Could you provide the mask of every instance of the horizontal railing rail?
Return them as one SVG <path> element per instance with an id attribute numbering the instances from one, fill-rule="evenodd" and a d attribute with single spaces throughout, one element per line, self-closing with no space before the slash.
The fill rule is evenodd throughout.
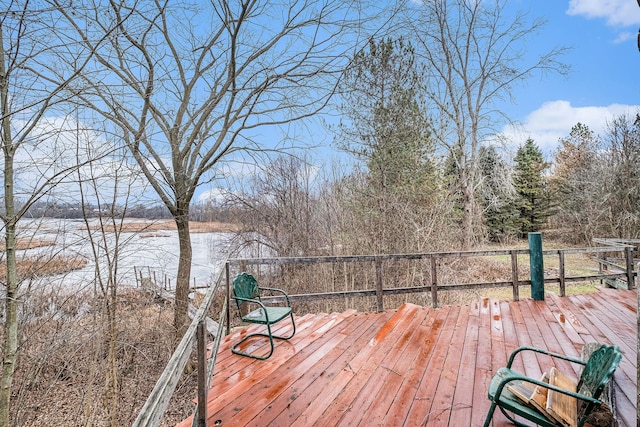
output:
<path id="1" fill-rule="evenodd" d="M 529 249 L 495 250 L 445 252 L 369 255 L 323 256 L 256 258 L 239 258 L 229 259 L 227 263 L 227 307 L 229 307 L 231 272 L 232 267 L 238 272 L 243 271 L 249 266 L 282 265 L 302 265 L 332 263 L 372 263 L 375 267 L 375 288 L 358 289 L 327 292 L 303 293 L 288 295 L 292 301 L 313 301 L 327 299 L 337 299 L 353 297 L 376 297 L 378 311 L 384 310 L 383 296 L 425 292 L 430 292 L 433 306 L 438 307 L 438 291 L 463 290 L 508 287 L 512 287 L 514 301 L 519 300 L 519 286 L 531 286 L 531 280 L 518 278 L 518 255 L 529 255 Z M 560 295 L 565 296 L 567 283 L 592 280 L 625 279 L 631 289 L 638 273 L 633 268 L 633 258 L 629 256 L 633 247 L 628 245 L 585 248 L 570 248 L 545 250 L 541 253 L 546 257 L 558 256 L 558 277 L 546 277 L 543 282 L 558 284 Z M 485 257 L 486 256 L 509 256 L 511 260 L 511 280 L 463 283 L 442 283 L 438 281 L 438 261 L 455 258 Z M 431 281 L 420 286 L 398 287 L 384 287 L 382 271 L 384 262 L 402 260 L 430 260 L 430 273 Z M 615 272 L 604 271 L 601 264 L 598 273 L 567 276 L 566 271 L 565 256 L 575 254 L 604 254 L 621 252 L 626 255 L 622 258 L 627 262 L 627 267 L 618 267 Z M 595 258 L 596 262 L 601 258 Z"/>

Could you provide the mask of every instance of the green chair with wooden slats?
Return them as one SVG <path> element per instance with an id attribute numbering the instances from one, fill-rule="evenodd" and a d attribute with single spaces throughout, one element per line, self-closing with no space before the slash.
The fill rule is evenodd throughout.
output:
<path id="1" fill-rule="evenodd" d="M 273 338 L 287 340 L 289 340 L 295 335 L 296 329 L 293 314 L 288 295 L 281 289 L 274 288 L 260 287 L 254 277 L 250 274 L 244 272 L 237 275 L 233 282 L 233 297 L 236 303 L 242 321 L 248 323 L 265 325 L 267 329 L 267 333 L 253 333 L 246 336 L 242 339 L 234 344 L 231 349 L 233 353 L 261 360 L 266 360 L 273 354 L 274 348 Z M 261 356 L 237 349 L 242 343 L 253 337 L 265 337 L 269 339 L 270 349 L 266 356 Z M 290 317 L 292 325 L 292 331 L 290 335 L 285 336 L 273 335 L 271 325 Z M 281 294 L 286 302 L 286 306 L 268 306 L 263 303 L 261 296 L 261 291 L 267 292 L 271 294 Z M 248 311 L 247 315 L 242 313 Z M 244 308 L 248 305 L 248 309 Z"/>
<path id="2" fill-rule="evenodd" d="M 540 426 L 552 427 L 563 425 L 556 421 L 548 414 L 525 403 L 508 389 L 510 384 L 527 383 L 543 387 L 575 398 L 577 403 L 577 412 L 576 425 L 580 427 L 584 426 L 592 412 L 603 403 L 600 398 L 606 385 L 612 377 L 621 360 L 622 355 L 618 346 L 602 345 L 594 351 L 586 362 L 581 360 L 531 347 L 520 347 L 511 354 L 506 367 L 499 369 L 493 377 L 489 386 L 488 397 L 492 402 L 483 427 L 489 427 L 496 407 L 499 407 L 506 417 L 517 426 L 528 426 L 517 421 L 506 412 L 508 411 Z M 511 369 L 515 356 L 522 351 L 531 351 L 585 366 L 576 387 L 576 392 L 569 391 L 519 373 Z"/>

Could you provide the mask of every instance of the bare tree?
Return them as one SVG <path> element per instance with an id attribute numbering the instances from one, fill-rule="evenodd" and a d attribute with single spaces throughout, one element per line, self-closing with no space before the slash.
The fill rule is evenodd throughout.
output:
<path id="1" fill-rule="evenodd" d="M 130 199 L 140 192 L 133 191 L 139 171 L 132 170 L 122 149 L 120 153 L 100 153 L 90 157 L 101 161 L 91 162 L 77 170 L 77 182 L 82 202 L 82 212 L 95 269 L 94 297 L 96 302 L 101 302 L 98 312 L 103 316 L 95 323 L 105 326 L 96 326 L 104 331 L 102 340 L 95 340 L 96 352 L 101 355 L 96 359 L 105 364 L 103 405 L 109 425 L 115 426 L 119 425 L 118 408 L 119 392 L 117 343 L 118 345 L 118 320 L 117 316 L 118 292 L 120 281 L 119 262 L 128 242 L 132 237 L 127 238 L 123 237 L 124 223 Z M 104 150 L 106 147 L 82 146 L 87 140 L 79 137 L 77 143 L 77 156 L 79 165 L 87 152 L 92 152 L 95 148 Z M 87 209 L 91 200 L 97 207 L 98 215 L 94 219 Z"/>
<path id="2" fill-rule="evenodd" d="M 318 248 L 324 244 L 319 241 L 316 228 L 317 218 L 317 191 L 313 188 L 317 179 L 317 167 L 312 165 L 309 158 L 303 154 L 299 156 L 280 154 L 277 158 L 257 170 L 250 180 L 245 191 L 238 191 L 227 195 L 230 204 L 236 207 L 240 213 L 238 219 L 241 224 L 238 243 L 242 248 L 255 246 L 265 248 L 267 252 L 280 256 L 305 256 L 317 254 Z"/>
<path id="3" fill-rule="evenodd" d="M 68 153 L 64 146 L 64 126 L 68 118 L 63 108 L 68 100 L 67 87 L 73 83 L 88 62 L 91 52 L 79 47 L 57 20 L 58 9 L 48 2 L 31 3 L 27 1 L 14 1 L 0 13 L 0 143 L 3 157 L 2 182 L 2 206 L 0 213 L 4 233 L 6 273 L 3 296 L 5 314 L 2 356 L 2 377 L 0 381 L 0 425 L 9 425 L 12 383 L 17 361 L 19 337 L 18 308 L 21 302 L 20 286 L 22 281 L 17 269 L 16 239 L 18 223 L 30 207 L 72 174 L 78 165 L 64 161 Z"/>
<path id="4" fill-rule="evenodd" d="M 311 116 L 325 107 L 347 58 L 358 45 L 358 30 L 363 21 L 358 14 L 358 2 L 335 0 L 309 0 L 284 3 L 254 0 L 231 2 L 217 0 L 205 3 L 199 2 L 150 1 L 95 3 L 90 9 L 80 10 L 75 7 L 67 9 L 67 20 L 85 40 L 85 46 L 96 54 L 95 69 L 103 72 L 87 76 L 86 82 L 95 88 L 93 95 L 79 94 L 85 105 L 101 115 L 119 129 L 124 142 L 164 204 L 171 212 L 178 228 L 180 251 L 176 288 L 175 327 L 179 333 L 185 329 L 192 253 L 189 231 L 190 204 L 198 186 L 216 179 L 215 167 L 225 157 L 238 150 L 258 152 L 265 148 L 259 134 L 261 127 L 286 123 Z M 115 22 L 119 29 L 104 47 L 98 47 L 92 39 Z"/>
<path id="5" fill-rule="evenodd" d="M 432 126 L 432 135 L 454 163 L 458 176 L 456 181 L 457 191 L 461 194 L 463 246 L 468 248 L 473 244 L 475 226 L 480 224 L 480 211 L 476 194 L 481 179 L 479 171 L 480 145 L 496 130 L 496 126 L 507 119 L 497 108 L 499 102 L 509 98 L 512 88 L 537 72 L 552 72 L 567 73 L 567 68 L 558 61 L 564 49 L 555 48 L 530 60 L 526 55 L 527 41 L 543 28 L 544 22 L 540 20 L 530 20 L 526 14 L 507 10 L 508 2 L 504 0 L 425 0 L 407 8 L 408 21 L 416 40 L 416 54 L 422 57 L 427 68 L 428 123 Z"/>
<path id="6" fill-rule="evenodd" d="M 612 236 L 637 239 L 640 235 L 640 112 L 636 110 L 635 114 L 626 114 L 615 117 L 608 125 L 604 138 L 607 146 L 608 168 L 606 183 L 606 199 L 609 205 L 607 211 L 609 219 L 609 232 Z"/>

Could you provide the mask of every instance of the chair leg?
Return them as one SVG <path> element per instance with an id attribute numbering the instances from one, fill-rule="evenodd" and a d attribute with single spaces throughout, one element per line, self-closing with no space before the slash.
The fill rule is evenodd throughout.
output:
<path id="1" fill-rule="evenodd" d="M 283 340 L 287 340 L 291 339 L 295 335 L 296 329 L 296 327 L 293 315 L 291 312 L 290 317 L 293 329 L 291 334 L 287 336 L 281 336 L 273 335 L 273 338 L 281 339 Z"/>
<path id="2" fill-rule="evenodd" d="M 271 335 L 267 334 L 259 333 L 255 333 L 245 336 L 244 338 L 232 345 L 231 349 L 232 353 L 240 355 L 249 357 L 260 360 L 266 360 L 272 355 L 274 348 L 273 339 L 272 341 Z M 247 340 L 254 337 L 262 337 L 269 338 L 270 345 L 270 349 L 269 353 L 265 356 L 260 356 L 239 350 L 238 351 L 237 347 Z"/>
<path id="3" fill-rule="evenodd" d="M 488 412 L 487 416 L 485 420 L 484 427 L 489 427 L 495 410 L 496 408 L 496 403 L 494 402 L 492 402 L 491 406 Z"/>
<path id="4" fill-rule="evenodd" d="M 267 324 L 267 334 L 261 333 L 256 333 L 250 334 L 246 336 L 242 339 L 236 343 L 232 345 L 231 349 L 232 353 L 249 357 L 260 360 L 265 360 L 269 358 L 273 354 L 274 350 L 274 345 L 273 338 L 285 340 L 289 340 L 295 335 L 296 329 L 293 313 L 290 314 L 292 326 L 292 331 L 290 335 L 284 336 L 280 336 L 272 334 L 270 324 Z M 269 338 L 270 350 L 267 356 L 260 356 L 238 350 L 236 347 L 238 346 L 248 339 L 257 336 Z"/>

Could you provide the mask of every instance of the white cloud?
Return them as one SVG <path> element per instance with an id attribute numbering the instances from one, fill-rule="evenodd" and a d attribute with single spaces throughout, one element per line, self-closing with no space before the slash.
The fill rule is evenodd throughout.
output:
<path id="1" fill-rule="evenodd" d="M 629 32 L 623 32 L 618 35 L 618 37 L 612 42 L 615 44 L 619 44 L 624 42 L 635 37 L 636 35 L 635 33 Z"/>
<path id="2" fill-rule="evenodd" d="M 17 198 L 26 199 L 43 185 L 49 196 L 61 202 L 78 202 L 80 198 L 80 181 L 84 182 L 83 187 L 87 201 L 94 203 L 98 198 L 104 203 L 110 203 L 114 197 L 121 202 L 127 198 L 131 200 L 144 194 L 148 185 L 141 177 L 135 164 L 123 156 L 123 152 L 116 147 L 114 143 L 106 140 L 99 134 L 69 116 L 54 116 L 42 118 L 30 132 L 29 137 L 16 153 L 15 161 L 16 175 L 15 174 Z M 14 120 L 12 124 L 16 133 L 27 127 L 28 123 L 20 120 Z"/>
<path id="3" fill-rule="evenodd" d="M 520 146 L 527 138 L 533 139 L 543 152 L 550 153 L 556 148 L 559 139 L 568 136 L 573 126 L 579 122 L 586 125 L 597 134 L 604 134 L 608 123 L 615 117 L 625 114 L 634 114 L 640 110 L 640 105 L 633 105 L 613 104 L 606 106 L 574 107 L 569 101 L 558 100 L 545 103 L 539 108 L 528 115 L 523 123 L 516 125 L 511 125 L 504 128 L 499 138 L 509 146 L 514 147 Z"/>
<path id="4" fill-rule="evenodd" d="M 577 15 L 584 16 L 588 18 L 602 18 L 606 19 L 607 23 L 612 26 L 628 26 L 640 24 L 640 9 L 636 1 L 632 0 L 570 0 L 567 15 Z"/>
<path id="5" fill-rule="evenodd" d="M 197 201 L 201 203 L 211 203 L 215 205 L 221 205 L 228 200 L 230 192 L 228 190 L 220 188 L 211 188 L 213 189 L 207 190 L 202 193 L 197 197 Z"/>

